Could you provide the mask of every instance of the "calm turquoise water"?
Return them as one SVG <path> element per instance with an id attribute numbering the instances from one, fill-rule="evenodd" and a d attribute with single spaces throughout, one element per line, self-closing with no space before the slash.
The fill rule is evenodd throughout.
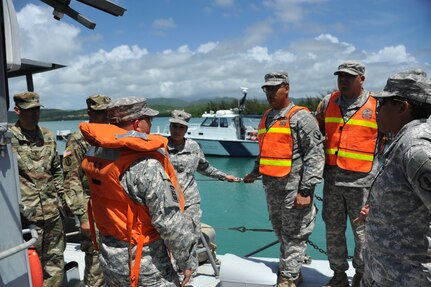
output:
<path id="1" fill-rule="evenodd" d="M 252 184 L 236 183 L 231 183 L 213 180 L 198 174 L 196 175 L 202 199 L 203 222 L 213 226 L 216 230 L 217 253 L 221 254 L 228 253 L 243 255 L 250 253 L 276 240 L 274 232 L 259 232 L 247 231 L 243 233 L 235 230 L 226 230 L 230 228 L 243 226 L 249 229 L 272 229 L 268 217 L 264 191 L 260 180 Z M 254 163 L 254 158 L 207 157 L 211 164 L 217 168 L 227 173 L 242 177 L 250 171 Z M 325 236 L 325 227 L 321 215 L 321 201 L 316 200 L 316 205 L 319 210 L 316 226 L 310 239 L 322 249 L 326 249 Z M 80 121 L 58 121 L 56 122 L 41 122 L 40 125 L 51 129 L 55 134 L 57 130 L 67 130 L 75 131 Z M 266 257 L 279 257 L 279 246 L 278 244 L 255 255 L 257 256 Z M 154 118 L 152 132 L 157 131 L 157 126 L 161 132 L 168 123 L 167 118 Z M 306 253 L 315 259 L 326 259 L 326 255 L 320 253 L 309 245 Z M 349 228 L 347 235 L 349 242 L 349 254 L 353 254 L 353 240 Z M 58 141 L 59 153 L 63 152 L 65 145 L 65 141 Z M 322 185 L 317 185 L 316 195 L 322 197 Z M 200 119 L 192 119 L 192 122 L 200 123 Z"/>

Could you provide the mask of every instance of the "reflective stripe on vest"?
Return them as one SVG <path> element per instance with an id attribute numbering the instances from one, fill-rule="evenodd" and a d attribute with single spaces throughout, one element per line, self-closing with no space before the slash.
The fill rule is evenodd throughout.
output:
<path id="1" fill-rule="evenodd" d="M 258 131 L 258 136 L 260 152 L 259 162 L 260 166 L 259 170 L 261 174 L 276 177 L 280 177 L 288 175 L 291 170 L 292 161 L 293 143 L 290 126 L 290 119 L 292 115 L 298 111 L 306 108 L 298 106 L 293 106 L 289 111 L 284 118 L 279 119 L 268 129 L 266 129 L 266 119 L 270 110 L 267 110 L 264 114 L 259 124 Z"/>
<path id="2" fill-rule="evenodd" d="M 370 96 L 363 106 L 362 106 L 345 124 L 339 107 L 335 102 L 340 95 L 339 91 L 332 93 L 325 115 L 325 128 L 326 138 L 325 142 L 326 164 L 333 166 L 338 166 L 342 169 L 359 172 L 367 172 L 371 171 L 374 159 L 375 148 L 377 143 L 378 129 L 376 119 L 376 99 Z"/>

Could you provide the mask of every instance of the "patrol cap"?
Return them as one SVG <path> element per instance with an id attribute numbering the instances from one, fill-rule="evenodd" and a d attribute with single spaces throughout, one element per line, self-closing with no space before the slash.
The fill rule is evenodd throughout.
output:
<path id="1" fill-rule="evenodd" d="M 111 101 L 111 98 L 107 96 L 101 94 L 97 94 L 91 96 L 86 99 L 87 107 L 93 110 L 106 110 L 108 106 Z"/>
<path id="2" fill-rule="evenodd" d="M 402 98 L 406 100 L 411 100 L 420 103 L 431 104 L 431 80 L 427 78 L 427 73 L 420 69 L 414 69 L 397 73 L 389 77 L 383 91 L 372 95 L 376 98 L 384 98 L 395 97 Z"/>
<path id="3" fill-rule="evenodd" d="M 147 103 L 147 99 L 143 97 L 135 97 L 126 97 L 114 100 L 109 104 L 107 111 L 107 115 L 109 123 L 117 123 L 129 121 L 142 118 L 144 116 L 154 117 L 159 114 L 159 112 L 148 107 Z"/>
<path id="4" fill-rule="evenodd" d="M 29 91 L 25 91 L 27 92 L 23 92 L 15 94 L 13 98 L 16 106 L 22 109 L 28 109 L 36 107 L 44 107 L 40 104 L 39 99 L 40 98 L 37 93 Z"/>
<path id="5" fill-rule="evenodd" d="M 346 61 L 344 62 L 338 66 L 338 69 L 335 73 L 334 71 L 334 75 L 337 75 L 341 73 L 347 73 L 351 75 L 357 76 L 358 75 L 364 75 L 365 73 L 365 66 L 361 62 L 355 61 Z"/>
<path id="6" fill-rule="evenodd" d="M 265 75 L 264 80 L 265 78 L 265 82 L 262 86 L 262 88 L 266 86 L 276 86 L 284 83 L 285 84 L 289 84 L 288 72 L 281 71 L 279 72 L 272 72 Z"/>
<path id="7" fill-rule="evenodd" d="M 188 126 L 188 123 L 192 115 L 184 111 L 178 110 L 173 110 L 171 113 L 171 117 L 168 122 L 180 124 L 186 126 Z"/>

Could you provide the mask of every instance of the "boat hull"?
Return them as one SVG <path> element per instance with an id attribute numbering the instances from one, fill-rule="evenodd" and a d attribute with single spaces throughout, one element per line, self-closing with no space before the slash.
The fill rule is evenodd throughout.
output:
<path id="1" fill-rule="evenodd" d="M 218 156 L 241 157 L 257 157 L 259 152 L 259 147 L 257 141 L 238 140 L 223 140 L 207 139 L 191 138 L 199 144 L 204 154 L 209 155 Z"/>

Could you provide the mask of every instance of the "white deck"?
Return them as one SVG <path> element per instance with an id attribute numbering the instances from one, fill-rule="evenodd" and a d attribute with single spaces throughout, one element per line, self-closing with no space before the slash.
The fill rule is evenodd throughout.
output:
<path id="1" fill-rule="evenodd" d="M 257 257 L 245 258 L 230 254 L 224 255 L 217 255 L 217 259 L 221 262 L 220 267 L 220 275 L 216 278 L 212 267 L 209 263 L 199 266 L 196 276 L 192 280 L 187 286 L 194 287 L 236 287 L 245 286 L 249 287 L 270 286 L 276 286 L 276 282 L 278 266 L 278 259 L 272 258 L 261 258 Z M 324 260 L 312 260 L 311 264 L 307 265 L 303 264 L 302 273 L 304 280 L 300 286 L 305 287 L 313 287 L 322 286 L 329 281 L 333 274 L 332 270 L 330 269 L 328 261 Z M 79 245 L 68 243 L 65 252 L 65 258 L 69 261 L 76 261 L 79 265 L 79 274 L 82 281 L 84 272 L 84 253 L 79 250 Z M 349 261 L 350 268 L 347 272 L 350 282 L 354 274 L 354 270 Z"/>

